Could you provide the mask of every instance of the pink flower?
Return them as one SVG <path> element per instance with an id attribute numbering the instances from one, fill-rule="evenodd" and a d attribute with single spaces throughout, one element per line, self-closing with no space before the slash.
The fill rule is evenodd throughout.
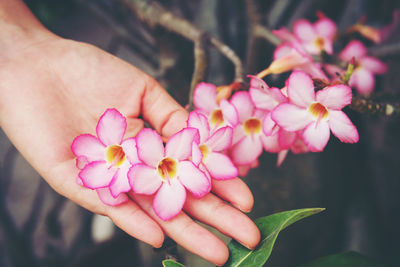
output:
<path id="1" fill-rule="evenodd" d="M 232 140 L 233 130 L 231 127 L 227 126 L 220 128 L 213 133 L 211 133 L 207 118 L 203 114 L 196 112 L 190 112 L 188 122 L 188 127 L 199 129 L 200 141 L 198 145 L 194 145 L 192 153 L 193 154 L 192 159 L 194 163 L 202 164 L 212 177 L 218 180 L 222 180 L 231 179 L 237 177 L 238 171 L 228 156 L 219 152 L 226 150 L 231 146 Z"/>
<path id="2" fill-rule="evenodd" d="M 272 115 L 272 119 L 281 127 L 287 131 L 302 131 L 302 137 L 310 151 L 316 152 L 324 149 L 329 139 L 330 131 L 343 142 L 348 143 L 353 143 L 357 142 L 359 138 L 357 130 L 348 117 L 340 110 L 351 103 L 352 94 L 350 88 L 345 85 L 337 85 L 329 86 L 315 93 L 312 79 L 306 74 L 297 70 L 291 74 L 287 82 L 287 90 L 290 103 L 283 103 L 273 110 Z"/>
<path id="3" fill-rule="evenodd" d="M 91 189 L 95 189 L 103 202 L 110 205 L 116 205 L 122 203 L 128 199 L 126 195 L 120 193 L 129 192 L 130 188 L 127 177 L 127 173 L 132 164 L 140 162 L 137 156 L 136 146 L 136 142 L 134 138 L 123 139 L 127 126 L 125 117 L 115 109 L 107 109 L 98 122 L 96 129 L 97 137 L 90 134 L 83 134 L 75 138 L 71 146 L 71 150 L 77 158 L 77 167 L 80 169 L 78 182 Z"/>
<path id="4" fill-rule="evenodd" d="M 266 112 L 255 107 L 251 100 L 249 92 L 244 91 L 240 91 L 232 95 L 231 102 L 235 107 L 237 109 L 239 117 L 239 124 L 234 128 L 233 141 L 232 146 L 230 150 L 230 154 L 234 163 L 238 165 L 248 165 L 253 163 L 261 154 L 263 150 L 263 145 L 266 137 L 262 129 L 262 120 L 264 117 Z"/>
<path id="5" fill-rule="evenodd" d="M 208 118 L 210 125 L 212 131 L 225 126 L 235 126 L 238 122 L 238 117 L 237 112 L 233 106 L 225 99 L 221 99 L 221 100 L 218 104 L 217 99 L 217 89 L 215 85 L 208 83 L 203 82 L 197 85 L 195 89 L 193 99 L 194 105 L 198 111 L 206 115 Z"/>
<path id="6" fill-rule="evenodd" d="M 312 24 L 308 21 L 304 19 L 297 20 L 293 26 L 293 32 L 296 37 L 301 43 L 304 47 L 307 52 L 314 55 L 319 54 L 323 51 L 329 54 L 333 54 L 333 40 L 336 33 L 337 28 L 335 23 L 327 17 L 319 19 L 316 23 Z"/>
<path id="7" fill-rule="evenodd" d="M 349 85 L 355 87 L 358 92 L 362 94 L 368 94 L 372 92 L 375 85 L 375 81 L 374 74 L 384 74 L 387 70 L 387 66 L 381 61 L 376 58 L 367 55 L 367 50 L 363 43 L 357 40 L 354 40 L 347 44 L 347 45 L 340 54 L 340 59 L 346 61 L 350 61 L 353 56 L 356 60 L 356 66 L 350 79 Z"/>
<path id="8" fill-rule="evenodd" d="M 185 188 L 191 192 L 195 197 L 202 197 L 210 191 L 211 187 L 210 181 L 207 177 L 189 158 L 192 154 L 192 148 L 193 142 L 198 143 L 199 139 L 198 130 L 193 128 L 186 128 L 170 137 L 164 148 L 161 136 L 155 131 L 151 129 L 143 129 L 137 136 L 137 146 L 139 159 L 144 163 L 139 163 L 132 166 L 128 173 L 129 182 L 134 193 L 149 195 L 155 194 L 153 202 L 153 208 L 156 214 L 163 220 L 169 220 L 179 214 L 186 200 L 186 192 Z"/>

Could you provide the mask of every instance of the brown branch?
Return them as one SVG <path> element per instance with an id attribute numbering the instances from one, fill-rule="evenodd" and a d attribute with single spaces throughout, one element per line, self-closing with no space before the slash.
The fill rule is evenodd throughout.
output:
<path id="1" fill-rule="evenodd" d="M 369 54 L 373 56 L 380 57 L 391 56 L 396 55 L 400 55 L 400 42 L 398 43 L 387 44 L 375 46 L 368 49 Z"/>
<path id="2" fill-rule="evenodd" d="M 375 101 L 372 99 L 370 99 L 358 96 L 353 97 L 352 102 L 349 106 L 352 109 L 361 113 L 363 113 L 373 115 L 395 116 L 400 114 L 400 103 L 395 103 L 381 102 Z"/>
<path id="3" fill-rule="evenodd" d="M 204 36 L 203 34 L 201 39 L 200 37 L 199 40 L 195 42 L 194 47 L 194 56 L 195 60 L 194 69 L 191 82 L 189 97 L 189 105 L 188 110 L 191 111 L 194 109 L 193 100 L 194 90 L 197 84 L 205 80 L 206 75 L 207 73 L 208 61 L 208 57 L 205 34 Z"/>
<path id="4" fill-rule="evenodd" d="M 205 67 L 199 67 L 204 65 L 206 51 L 201 51 L 203 46 L 204 48 L 206 43 L 204 40 L 208 40 L 216 49 L 233 63 L 235 68 L 235 81 L 243 81 L 243 69 L 241 60 L 232 49 L 215 38 L 210 36 L 185 19 L 178 16 L 170 12 L 158 4 L 153 2 L 149 3 L 144 0 L 118 0 L 130 9 L 142 21 L 149 25 L 150 27 L 154 28 L 158 26 L 162 27 L 169 31 L 182 36 L 191 41 L 195 44 L 194 52 L 196 60 L 201 62 L 195 62 L 195 71 L 200 71 L 200 74 L 194 73 L 193 75 L 193 79 L 191 84 L 192 88 L 200 81 L 200 78 L 205 79 Z"/>

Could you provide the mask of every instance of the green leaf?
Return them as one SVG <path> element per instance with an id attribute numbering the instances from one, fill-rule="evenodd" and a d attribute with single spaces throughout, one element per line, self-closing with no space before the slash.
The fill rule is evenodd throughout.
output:
<path id="1" fill-rule="evenodd" d="M 385 267 L 386 265 L 375 262 L 360 254 L 356 252 L 351 251 L 349 252 L 345 252 L 324 257 L 317 259 L 310 263 L 299 266 L 300 267 L 355 267 L 353 266 L 362 267 Z"/>
<path id="2" fill-rule="evenodd" d="M 162 263 L 163 267 L 185 267 L 184 265 L 177 262 L 173 260 L 169 259 L 167 260 L 163 260 Z"/>
<path id="3" fill-rule="evenodd" d="M 303 209 L 287 211 L 278 213 L 255 220 L 255 222 L 261 233 L 261 241 L 255 250 L 250 250 L 241 245 L 237 242 L 233 240 L 229 243 L 230 256 L 227 262 L 224 266 L 227 267 L 259 267 L 264 265 L 270 255 L 276 239 L 280 231 L 299 220 L 325 210 L 322 208 L 310 208 L 308 209 Z"/>

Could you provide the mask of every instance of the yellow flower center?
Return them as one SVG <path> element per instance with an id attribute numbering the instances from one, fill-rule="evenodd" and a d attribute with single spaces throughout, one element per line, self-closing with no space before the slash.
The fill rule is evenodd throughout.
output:
<path id="1" fill-rule="evenodd" d="M 176 160 L 172 159 L 173 158 L 166 157 L 160 161 L 158 165 L 157 170 L 159 174 L 164 180 L 168 180 L 176 177 L 177 173 L 177 168 L 178 164 Z"/>
<path id="2" fill-rule="evenodd" d="M 256 118 L 251 118 L 247 120 L 246 120 L 244 124 L 244 130 L 247 135 L 258 134 L 261 132 L 262 128 L 262 124 L 260 120 Z"/>
<path id="3" fill-rule="evenodd" d="M 320 50 L 324 49 L 325 42 L 323 38 L 319 37 L 317 38 L 316 38 L 314 42 L 315 46 L 317 46 Z"/>
<path id="4" fill-rule="evenodd" d="M 203 144 L 199 146 L 200 149 L 202 153 L 203 157 L 202 158 L 203 163 L 205 159 L 210 152 L 210 151 L 206 145 Z"/>
<path id="5" fill-rule="evenodd" d="M 109 146 L 106 151 L 106 159 L 109 164 L 113 164 L 114 166 L 118 167 L 121 165 L 122 165 L 126 158 L 123 149 L 120 145 L 111 145 L 113 146 Z"/>
<path id="6" fill-rule="evenodd" d="M 317 102 L 310 105 L 309 109 L 308 109 L 311 114 L 315 117 L 319 119 L 323 119 L 328 117 L 329 113 L 329 111 L 321 104 Z"/>
<path id="7" fill-rule="evenodd" d="M 217 109 L 212 112 L 210 117 L 210 121 L 213 127 L 214 126 L 218 126 L 222 124 L 223 124 L 224 120 L 223 114 L 221 109 Z"/>

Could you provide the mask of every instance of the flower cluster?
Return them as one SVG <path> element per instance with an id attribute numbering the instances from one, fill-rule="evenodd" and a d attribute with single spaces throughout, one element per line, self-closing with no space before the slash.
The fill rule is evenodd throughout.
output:
<path id="1" fill-rule="evenodd" d="M 314 24 L 304 19 L 297 20 L 293 25 L 292 32 L 284 28 L 272 32 L 283 41 L 276 49 L 274 53 L 274 59 L 267 69 L 260 73 L 257 77 L 263 77 L 269 74 L 276 74 L 292 70 L 300 70 L 305 72 L 315 79 L 320 79 L 332 83 L 347 83 L 356 90 L 359 94 L 368 95 L 373 92 L 375 85 L 375 74 L 384 74 L 387 70 L 387 66 L 381 61 L 374 57 L 368 55 L 366 46 L 360 40 L 352 40 L 346 44 L 340 52 L 335 54 L 333 48 L 338 46 L 340 47 L 341 36 L 338 32 L 336 24 L 331 20 L 321 13 L 319 13 L 319 18 Z M 357 32 L 366 38 L 380 43 L 394 26 L 390 24 L 380 30 L 358 23 L 347 30 L 346 34 L 350 36 L 352 33 Z M 346 73 L 345 67 L 352 59 L 353 74 L 348 82 L 344 77 Z M 398 14 L 394 13 L 394 22 Z M 331 60 L 323 60 L 328 57 Z"/>

